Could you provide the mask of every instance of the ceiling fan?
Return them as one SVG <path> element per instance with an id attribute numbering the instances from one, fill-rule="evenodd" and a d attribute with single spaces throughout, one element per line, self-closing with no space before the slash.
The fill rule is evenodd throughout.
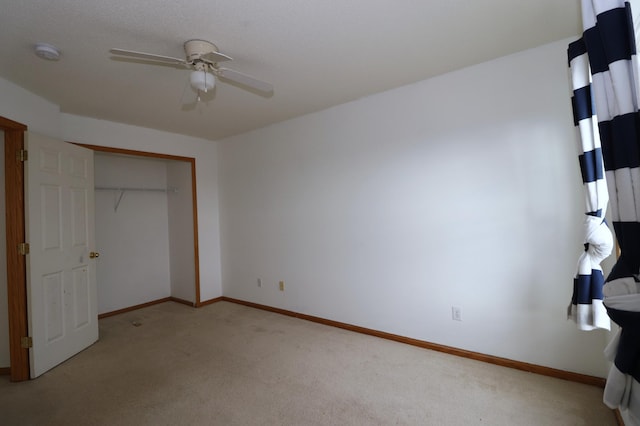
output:
<path id="1" fill-rule="evenodd" d="M 184 47 L 186 57 L 183 59 L 148 53 L 114 48 L 109 50 L 112 54 L 131 58 L 142 59 L 170 64 L 182 65 L 193 70 L 190 75 L 190 85 L 198 94 L 198 101 L 201 93 L 206 93 L 214 88 L 217 77 L 265 94 L 273 93 L 273 85 L 243 73 L 219 66 L 220 62 L 230 61 L 232 58 L 220 52 L 216 45 L 205 40 L 193 39 L 185 42 Z"/>

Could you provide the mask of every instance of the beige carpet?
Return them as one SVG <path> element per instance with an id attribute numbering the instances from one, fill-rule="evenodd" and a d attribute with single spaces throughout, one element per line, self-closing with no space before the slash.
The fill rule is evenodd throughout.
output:
<path id="1" fill-rule="evenodd" d="M 12 384 L 7 377 L 0 378 L 0 425 L 401 425 L 616 425 L 615 416 L 601 403 L 602 389 L 469 360 L 225 302 L 198 309 L 169 302 L 101 320 L 99 342 L 36 380 Z"/>

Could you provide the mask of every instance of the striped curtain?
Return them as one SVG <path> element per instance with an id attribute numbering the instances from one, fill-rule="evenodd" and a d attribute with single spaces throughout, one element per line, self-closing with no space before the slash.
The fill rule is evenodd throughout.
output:
<path id="1" fill-rule="evenodd" d="M 609 317 L 620 326 L 620 330 L 605 352 L 613 364 L 608 377 L 603 400 L 610 407 L 626 410 L 630 418 L 639 424 L 640 416 L 640 113 L 638 109 L 638 68 L 634 29 L 630 4 L 622 0 L 582 0 L 583 36 L 581 40 L 570 45 L 570 51 L 578 52 L 582 49 L 587 52 L 592 82 L 590 91 L 598 123 L 593 133 L 599 136 L 602 156 L 610 201 L 611 216 L 621 254 L 606 281 L 601 294 Z M 585 150 L 580 164 L 590 162 L 598 168 L 598 146 L 596 137 L 590 151 Z M 577 284 L 578 321 L 583 288 Z M 587 183 L 591 177 L 588 165 L 583 170 L 583 177 Z M 598 195 L 597 213 L 599 208 L 605 209 L 598 199 L 603 186 L 596 184 Z M 571 67 L 575 65 L 586 66 L 576 59 L 581 55 L 574 54 Z M 577 96 L 574 90 L 574 108 L 579 111 Z M 592 244 L 588 236 L 586 240 L 590 252 Z M 597 169 L 593 177 L 599 181 Z M 601 224 L 604 212 L 598 218 Z M 593 231 L 597 236 L 603 232 Z M 588 203 L 588 210 L 594 207 Z M 586 114 L 577 114 L 579 118 Z"/>
<path id="2" fill-rule="evenodd" d="M 584 39 L 581 39 L 570 44 L 568 50 L 569 63 L 573 92 L 572 101 L 574 120 L 578 135 L 578 143 L 579 161 L 585 193 L 586 213 L 583 228 L 585 250 L 579 259 L 574 284 L 572 300 L 567 313 L 577 324 L 580 330 L 592 330 L 597 328 L 610 329 L 610 321 L 603 303 L 603 294 L 604 276 L 600 264 L 611 252 L 613 244 L 611 233 L 604 220 L 609 199 L 605 176 L 600 138 L 592 98 L 589 63 Z"/>

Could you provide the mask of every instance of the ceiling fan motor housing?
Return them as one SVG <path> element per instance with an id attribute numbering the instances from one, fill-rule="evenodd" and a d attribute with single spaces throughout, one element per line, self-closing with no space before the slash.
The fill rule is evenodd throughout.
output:
<path id="1" fill-rule="evenodd" d="M 186 58 L 188 62 L 192 62 L 201 58 L 205 54 L 214 52 L 217 53 L 219 52 L 218 48 L 213 43 L 203 40 L 195 39 L 185 41 L 184 45 L 184 49 L 186 54 Z"/>

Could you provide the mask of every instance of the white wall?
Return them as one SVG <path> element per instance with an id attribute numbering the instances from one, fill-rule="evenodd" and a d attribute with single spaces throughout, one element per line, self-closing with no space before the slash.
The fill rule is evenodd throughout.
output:
<path id="1" fill-rule="evenodd" d="M 31 131 L 52 137 L 58 138 L 62 138 L 60 115 L 58 106 L 30 92 L 25 90 L 9 81 L 0 78 L 0 112 L 0 116 L 19 122 L 28 126 Z"/>
<path id="2" fill-rule="evenodd" d="M 581 332 L 565 319 L 576 262 L 582 248 L 580 232 L 584 204 L 577 160 L 566 66 L 566 49 L 569 39 L 375 95 L 219 142 L 223 293 L 228 296 L 446 345 L 575 372 L 603 376 L 608 372 L 602 353 L 607 337 L 606 332 Z M 462 308 L 462 322 L 452 321 L 451 306 Z M 286 281 L 286 292 L 277 291 L 278 280 Z M 258 276 L 264 281 L 260 289 L 256 283 Z"/>
<path id="3" fill-rule="evenodd" d="M 5 213 L 6 209 L 4 196 L 0 196 L 0 368 L 10 367 L 10 354 L 8 345 L 9 339 L 8 309 L 7 286 L 6 243 L 6 230 Z M 4 189 L 5 185 L 4 168 L 4 143 L 0 143 L 0 188 Z M 4 132 L 0 129 L 0 141 L 4 141 Z"/>
<path id="4" fill-rule="evenodd" d="M 146 191 L 125 191 L 120 200 L 120 191 L 95 190 L 96 249 L 101 254 L 97 261 L 98 313 L 106 313 L 171 296 L 171 287 L 167 193 Z M 97 153 L 94 157 L 95 187 L 156 188 L 162 189 L 167 187 L 167 168 L 164 160 L 107 155 Z M 118 198 L 119 203 L 115 209 Z"/>
<path id="5" fill-rule="evenodd" d="M 167 184 L 169 188 L 175 188 L 177 192 L 168 192 L 168 205 L 169 233 L 171 296 L 187 301 L 195 302 L 195 262 L 193 230 L 194 225 L 193 220 L 191 168 L 190 163 L 179 161 L 166 161 Z"/>

